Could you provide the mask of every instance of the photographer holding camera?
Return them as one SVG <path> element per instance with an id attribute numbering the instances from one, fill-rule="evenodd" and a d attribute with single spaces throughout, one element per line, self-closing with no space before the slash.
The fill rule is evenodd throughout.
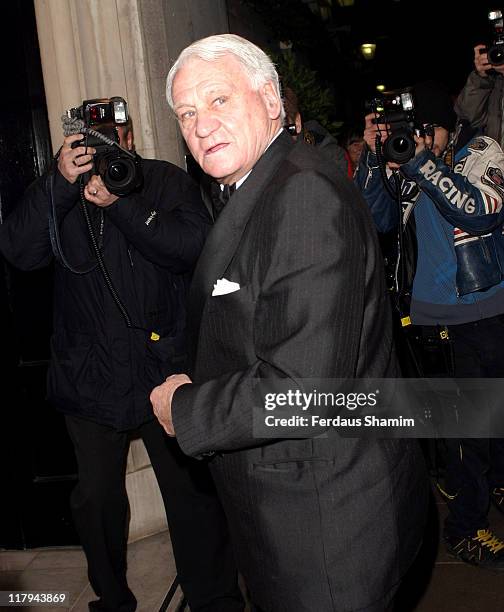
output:
<path id="1" fill-rule="evenodd" d="M 133 135 L 124 99 L 112 98 L 84 102 L 81 108 L 69 110 L 69 118 L 81 120 L 80 132 L 65 137 L 53 169 L 30 185 L 23 199 L 0 227 L 0 249 L 9 262 L 24 270 L 38 269 L 55 260 L 54 289 L 54 328 L 51 343 L 52 357 L 48 377 L 48 395 L 53 406 L 64 414 L 77 459 L 79 481 L 70 498 L 74 519 L 87 559 L 89 580 L 99 599 L 89 604 L 90 610 L 133 612 L 137 602 L 127 583 L 126 564 L 128 503 L 125 484 L 126 459 L 131 431 L 137 431 L 143 439 L 163 497 L 180 583 L 192 611 L 242 611 L 243 605 L 227 533 L 227 525 L 206 464 L 184 456 L 175 439 L 167 437 L 154 415 L 149 397 L 152 388 L 171 374 L 187 370 L 185 337 L 186 295 L 189 279 L 209 228 L 209 219 L 201 201 L 198 188 L 183 170 L 168 162 L 142 159 L 133 152 Z"/>
<path id="2" fill-rule="evenodd" d="M 366 116 L 365 138 L 367 149 L 362 156 L 355 179 L 369 206 L 378 230 L 384 232 L 398 228 L 399 258 L 395 283 L 396 303 L 405 336 L 418 338 L 413 357 L 418 367 L 414 376 L 470 378 L 504 377 L 504 237 L 502 232 L 504 187 L 504 154 L 496 141 L 484 136 L 475 138 L 453 154 L 449 133 L 455 121 L 448 93 L 433 83 L 422 83 L 413 88 L 412 108 L 402 108 L 401 132 L 395 131 L 397 115 L 391 119 L 376 111 Z M 446 495 L 449 512 L 443 532 L 448 551 L 465 562 L 487 568 L 504 569 L 504 543 L 490 531 L 487 516 L 490 498 L 500 507 L 504 496 L 504 441 L 496 439 L 453 439 L 446 439 Z M 408 133 L 404 125 L 410 122 L 416 126 Z"/>
<path id="3" fill-rule="evenodd" d="M 490 11 L 488 17 L 490 29 L 490 42 L 485 45 L 481 44 L 474 46 L 474 69 L 469 75 L 465 85 L 459 95 L 455 104 L 455 112 L 460 119 L 466 122 L 473 128 L 494 139 L 504 148 L 504 133 L 502 129 L 504 92 L 504 43 L 503 20 L 501 11 Z"/>

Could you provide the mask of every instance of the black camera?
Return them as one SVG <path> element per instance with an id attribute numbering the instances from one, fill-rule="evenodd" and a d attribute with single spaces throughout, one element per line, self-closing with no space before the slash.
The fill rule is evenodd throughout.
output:
<path id="1" fill-rule="evenodd" d="M 419 133 L 420 129 L 415 122 L 415 108 L 413 95 L 411 89 L 400 91 L 384 92 L 381 96 L 372 100 L 368 106 L 375 115 L 374 124 L 387 124 L 387 138 L 384 143 L 382 153 L 385 161 L 400 164 L 406 163 L 414 156 L 416 148 L 414 137 L 415 133 Z"/>
<path id="2" fill-rule="evenodd" d="M 488 44 L 486 49 L 489 63 L 495 66 L 499 66 L 504 64 L 504 25 L 502 11 L 500 10 L 493 10 L 488 12 L 488 20 L 490 27 L 490 43 Z"/>
<path id="3" fill-rule="evenodd" d="M 109 99 L 96 99 L 84 101 L 82 106 L 68 110 L 64 120 L 74 124 L 73 133 L 85 133 L 85 138 L 72 144 L 73 148 L 81 146 L 93 147 L 96 151 L 93 161 L 94 168 L 92 173 L 99 174 L 109 192 L 118 196 L 126 196 L 143 185 L 143 177 L 140 157 L 135 153 L 121 147 L 117 127 L 129 126 L 129 115 L 126 101 L 120 97 L 113 97 Z"/>

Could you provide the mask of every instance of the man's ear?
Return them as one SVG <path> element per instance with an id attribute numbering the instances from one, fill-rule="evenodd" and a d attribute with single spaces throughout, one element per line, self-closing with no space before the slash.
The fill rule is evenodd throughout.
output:
<path id="1" fill-rule="evenodd" d="M 260 91 L 265 103 L 268 113 L 269 117 L 272 119 L 278 119 L 280 115 L 281 111 L 281 103 L 280 99 L 272 82 L 268 81 L 261 87 Z"/>

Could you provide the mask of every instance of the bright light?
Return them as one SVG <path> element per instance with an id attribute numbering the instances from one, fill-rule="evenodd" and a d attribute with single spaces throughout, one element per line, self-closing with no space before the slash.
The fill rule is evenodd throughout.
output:
<path id="1" fill-rule="evenodd" d="M 375 55 L 376 45 L 375 43 L 365 43 L 361 44 L 360 49 L 362 54 L 365 59 L 373 59 L 374 55 Z"/>
<path id="2" fill-rule="evenodd" d="M 384 84 L 380 84 L 376 85 L 376 90 L 381 91 L 379 92 L 385 91 L 386 87 Z"/>

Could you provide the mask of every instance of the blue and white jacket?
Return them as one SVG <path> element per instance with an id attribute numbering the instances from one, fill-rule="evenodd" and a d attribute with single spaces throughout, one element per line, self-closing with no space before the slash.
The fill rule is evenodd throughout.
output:
<path id="1" fill-rule="evenodd" d="M 411 323 L 425 325 L 445 325 L 471 322 L 504 313 L 504 238 L 502 224 L 504 220 L 504 152 L 492 138 L 480 136 L 471 141 L 457 153 L 453 170 L 430 151 L 424 150 L 400 168 L 403 194 L 413 193 L 412 203 L 418 247 L 417 265 L 412 287 Z M 399 216 L 397 202 L 391 197 L 383 184 L 376 156 L 369 150 L 362 156 L 355 178 L 370 208 L 378 231 L 387 232 L 398 226 Z M 390 184 L 394 187 L 390 171 L 388 171 Z"/>

